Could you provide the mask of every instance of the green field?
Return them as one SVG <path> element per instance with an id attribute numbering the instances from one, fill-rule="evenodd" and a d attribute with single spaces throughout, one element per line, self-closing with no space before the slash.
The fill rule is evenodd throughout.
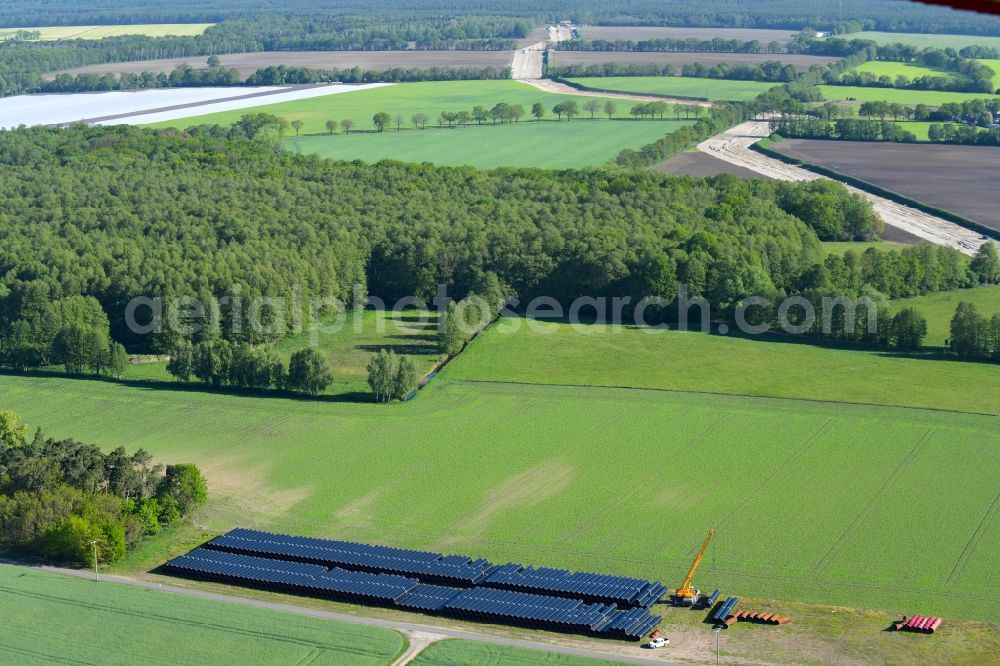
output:
<path id="1" fill-rule="evenodd" d="M 921 103 L 930 106 L 937 106 L 950 102 L 961 102 L 976 99 L 985 99 L 993 96 L 983 93 L 971 93 L 940 91 L 929 91 L 859 86 L 817 85 L 826 100 L 854 100 L 859 102 L 874 101 L 898 102 L 905 105 L 914 106 Z"/>
<path id="2" fill-rule="evenodd" d="M 608 661 L 499 645 L 461 640 L 449 639 L 433 643 L 423 650 L 411 663 L 417 666 L 480 666 L 487 665 L 520 666 L 601 666 L 619 663 Z"/>
<path id="3" fill-rule="evenodd" d="M 880 250 L 887 250 L 900 249 L 908 246 L 907 244 L 878 240 L 880 241 L 860 242 L 836 242 L 828 241 L 820 243 L 824 250 L 831 254 L 844 255 L 848 250 L 852 250 L 860 254 L 871 247 Z"/>
<path id="4" fill-rule="evenodd" d="M 332 664 L 380 665 L 387 664 L 406 647 L 403 637 L 395 631 L 290 614 L 105 582 L 99 583 L 0 563 L 0 611 L 4 618 L 4 630 L 0 636 L 0 662 L 21 665 L 62 663 L 130 665 L 144 663 L 205 664 L 219 663 Z"/>
<path id="5" fill-rule="evenodd" d="M 925 346 L 941 347 L 950 336 L 950 322 L 959 302 L 966 301 L 975 304 L 981 313 L 988 318 L 1000 311 L 1000 287 L 993 286 L 934 293 L 930 295 L 893 301 L 898 307 L 912 306 L 924 315 L 928 323 L 928 333 L 925 339 Z"/>
<path id="6" fill-rule="evenodd" d="M 905 76 L 911 80 L 924 76 L 956 78 L 955 74 L 947 71 L 898 62 L 876 61 L 867 61 L 851 71 L 871 73 L 876 76 L 889 76 L 894 80 L 899 75 Z"/>
<path id="7" fill-rule="evenodd" d="M 100 25 L 96 26 L 59 26 L 24 28 L 0 28 L 0 41 L 7 34 L 11 34 L 18 30 L 41 31 L 41 41 L 75 39 L 85 39 L 92 40 L 125 35 L 143 35 L 152 37 L 165 36 L 193 36 L 202 34 L 207 28 L 211 27 L 214 23 L 175 23 L 169 24 Z"/>
<path id="8" fill-rule="evenodd" d="M 326 158 L 346 160 L 360 159 L 369 162 L 388 159 L 456 166 L 466 165 L 482 168 L 500 167 L 581 168 L 587 166 L 598 166 L 612 159 L 624 148 L 638 149 L 694 121 L 657 120 L 653 121 L 591 119 L 579 119 L 569 122 L 523 122 L 512 125 L 394 131 L 329 136 L 325 135 L 286 138 L 285 144 L 288 149 L 304 153 L 314 153 Z"/>
<path id="9" fill-rule="evenodd" d="M 865 39 L 872 40 L 880 44 L 902 43 L 922 47 L 947 48 L 961 49 L 967 46 L 976 45 L 991 46 L 1000 49 L 1000 37 L 986 36 L 953 35 L 933 34 L 895 33 L 867 31 L 837 36 L 846 39 Z"/>
<path id="10" fill-rule="evenodd" d="M 573 83 L 599 89 L 645 94 L 671 95 L 716 100 L 742 101 L 752 99 L 761 93 L 779 84 L 775 83 L 674 76 L 652 76 L 648 77 L 589 77 L 568 79 Z M 626 106 L 625 111 L 633 104 L 624 101 L 620 106 Z"/>
<path id="11" fill-rule="evenodd" d="M 825 348 L 809 344 L 674 331 L 655 332 L 627 326 L 616 332 L 611 328 L 535 322 L 537 326 L 549 327 L 549 332 L 535 333 L 519 319 L 502 320 L 449 366 L 449 377 L 463 380 L 626 387 L 833 401 L 848 401 L 893 406 L 947 409 L 1000 415 L 1000 376 L 996 367 L 983 364 L 901 357 L 889 353 Z M 514 334 L 503 332 L 506 325 L 521 325 Z M 976 395 L 969 395 L 968 386 L 977 386 Z"/>
<path id="12" fill-rule="evenodd" d="M 587 116 L 582 107 L 587 100 L 579 96 L 554 94 L 541 91 L 527 84 L 510 80 L 488 80 L 484 81 L 443 81 L 396 84 L 383 87 L 255 107 L 250 111 L 243 109 L 181 119 L 159 123 L 153 126 L 184 128 L 201 124 L 229 125 L 248 113 L 268 113 L 303 122 L 302 134 L 327 134 L 325 124 L 327 120 L 343 121 L 346 117 L 354 122 L 356 131 L 374 131 L 372 117 L 379 112 L 404 116 L 406 127 L 412 127 L 411 116 L 419 112 L 427 115 L 434 126 L 441 111 L 471 111 L 474 106 L 479 105 L 489 108 L 500 102 L 522 105 L 527 112 L 535 102 L 543 103 L 548 118 L 554 118 L 551 108 L 557 103 L 568 100 L 576 101 L 581 110 L 581 118 Z M 616 100 L 618 118 L 628 118 L 629 102 L 624 100 Z M 531 118 L 530 114 L 523 119 L 522 123 Z"/>
<path id="13" fill-rule="evenodd" d="M 1000 521 L 995 521 L 995 470 L 1000 463 L 1000 418 L 926 410 L 668 391 L 461 381 L 468 375 L 507 379 L 519 367 L 525 381 L 559 382 L 569 371 L 554 359 L 576 359 L 579 353 L 549 336 L 537 340 L 529 357 L 519 358 L 531 345 L 516 337 L 517 348 L 487 333 L 412 402 L 400 405 L 330 403 L 143 388 L 81 379 L 3 376 L 0 403 L 21 413 L 30 427 L 108 447 L 144 447 L 159 458 L 198 463 L 208 478 L 212 502 L 195 520 L 213 531 L 241 525 L 548 565 L 679 580 L 689 564 L 692 550 L 712 525 L 718 533 L 699 574 L 701 586 L 723 587 L 737 594 L 984 619 L 1000 619 Z M 917 361 L 853 353 L 857 364 L 824 365 L 837 351 L 784 365 L 799 375 L 782 379 L 784 387 L 814 386 L 813 395 L 848 390 L 855 401 L 895 393 L 901 401 L 919 401 L 935 391 L 944 407 L 952 390 L 938 382 L 948 373 L 981 372 L 963 379 L 969 409 L 998 410 L 1000 385 L 992 366 L 939 362 L 936 371 L 887 372 Z M 616 354 L 598 343 L 573 379 L 595 383 L 663 384 L 657 377 L 674 374 L 708 389 L 755 390 L 753 375 L 774 376 L 742 356 L 741 386 L 711 377 L 721 365 L 710 356 L 698 367 L 681 353 L 652 356 L 638 348 L 634 358 Z M 927 382 L 922 396 L 905 397 L 906 377 Z"/>

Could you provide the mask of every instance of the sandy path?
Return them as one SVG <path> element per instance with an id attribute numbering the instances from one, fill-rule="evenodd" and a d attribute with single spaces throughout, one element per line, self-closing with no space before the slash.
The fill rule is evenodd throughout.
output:
<path id="1" fill-rule="evenodd" d="M 697 149 L 720 159 L 774 179 L 789 181 L 814 181 L 825 177 L 802 168 L 766 156 L 751 150 L 750 146 L 769 134 L 768 122 L 762 121 L 749 121 L 732 128 L 699 144 Z M 869 200 L 886 224 L 900 229 L 929 242 L 955 248 L 968 255 L 974 255 L 984 241 L 981 234 L 927 213 L 858 189 L 845 184 L 849 191 L 859 194 Z"/>

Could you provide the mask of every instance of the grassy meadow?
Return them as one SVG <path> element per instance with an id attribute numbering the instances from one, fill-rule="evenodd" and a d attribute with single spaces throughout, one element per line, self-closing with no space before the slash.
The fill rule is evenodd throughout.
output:
<path id="1" fill-rule="evenodd" d="M 382 133 L 361 133 L 291 137 L 285 139 L 285 147 L 295 152 L 319 154 L 323 158 L 374 162 L 385 158 L 413 162 L 430 162 L 441 165 L 491 168 L 503 166 L 566 169 L 600 165 L 612 159 L 624 148 L 638 149 L 694 121 L 690 120 L 657 120 L 653 121 L 590 119 L 567 121 L 521 122 L 513 125 L 415 129 L 389 130 Z"/>
<path id="2" fill-rule="evenodd" d="M 942 91 L 930 91 L 874 87 L 829 85 L 819 85 L 818 87 L 826 100 L 851 100 L 859 102 L 874 101 L 885 101 L 891 103 L 899 103 L 910 106 L 925 104 L 929 106 L 937 106 L 950 102 L 960 102 L 976 99 L 984 99 L 996 96 L 983 93 L 973 93 Z"/>
<path id="3" fill-rule="evenodd" d="M 56 663 L 133 665 L 154 663 L 199 664 L 224 663 L 324 664 L 381 665 L 390 663 L 406 647 L 402 635 L 391 630 L 343 623 L 104 582 L 99 583 L 0 563 L 0 610 L 4 618 L 4 630 L 0 640 L 0 661 L 9 664 L 43 664 Z"/>
<path id="4" fill-rule="evenodd" d="M 995 367 L 983 364 L 895 356 L 890 352 L 827 348 L 791 340 L 779 341 L 675 331 L 653 331 L 632 327 L 588 326 L 535 322 L 538 327 L 548 327 L 548 332 L 536 333 L 522 319 L 500 320 L 448 368 L 451 379 L 542 384 L 563 384 L 658 389 L 828 401 L 847 401 L 882 405 L 976 412 L 1000 415 L 1000 378 Z M 507 325 L 520 327 L 513 333 L 503 332 Z M 967 390 L 971 385 L 979 387 L 973 396 Z"/>
<path id="5" fill-rule="evenodd" d="M 899 62 L 879 61 L 868 61 L 855 68 L 851 71 L 869 73 L 879 77 L 888 76 L 894 80 L 897 76 L 902 75 L 912 80 L 924 76 L 957 78 L 955 74 L 947 71 Z"/>
<path id="6" fill-rule="evenodd" d="M 871 31 L 865 31 L 838 36 L 847 39 L 865 39 L 874 41 L 879 44 L 888 44 L 901 43 L 921 47 L 946 48 L 950 47 L 957 50 L 967 46 L 980 45 L 1000 48 L 1000 37 L 991 36 L 898 33 Z"/>
<path id="7" fill-rule="evenodd" d="M 463 666 L 486 665 L 525 666 L 609 666 L 618 662 L 609 661 L 500 645 L 453 639 L 447 639 L 433 643 L 424 649 L 411 663 L 415 666 Z"/>
<path id="8" fill-rule="evenodd" d="M 779 84 L 775 83 L 675 76 L 651 76 L 647 77 L 587 77 L 568 79 L 574 83 L 599 89 L 644 94 L 675 95 L 713 100 L 740 101 L 752 99 L 761 93 Z M 625 100 L 621 105 L 626 113 L 631 104 Z"/>
<path id="9" fill-rule="evenodd" d="M 653 577 L 676 583 L 689 565 L 692 549 L 713 525 L 718 532 L 699 575 L 702 586 L 719 586 L 741 594 L 880 609 L 998 620 L 1000 521 L 989 521 L 996 508 L 993 470 L 1000 464 L 1000 422 L 997 417 L 939 411 L 671 391 L 504 383 L 517 380 L 553 383 L 566 377 L 568 362 L 581 364 L 575 381 L 614 384 L 625 366 L 631 384 L 664 384 L 663 376 L 700 373 L 708 391 L 720 363 L 671 363 L 683 354 L 650 355 L 637 344 L 635 357 L 624 357 L 605 345 L 580 342 L 587 359 L 548 336 L 532 345 L 514 335 L 518 348 L 487 333 L 408 404 L 380 405 L 214 394 L 65 378 L 3 376 L 0 403 L 21 413 L 30 428 L 105 446 L 145 447 L 159 459 L 199 463 L 208 479 L 212 501 L 195 519 L 208 530 L 221 531 L 236 525 L 462 553 L 504 560 Z M 862 401 L 887 377 L 877 357 L 852 352 L 859 364 L 825 367 L 826 355 L 786 365 L 785 386 L 814 387 L 813 398 L 836 385 Z M 985 374 L 964 384 L 969 409 L 997 410 L 995 374 Z M 941 372 L 922 375 L 939 397 L 955 390 L 933 384 L 947 370 L 962 371 L 964 364 L 940 363 Z M 904 383 L 896 379 L 880 390 L 887 401 L 919 402 L 902 395 Z M 762 374 L 761 365 L 750 363 L 743 375 Z M 469 376 L 505 381 L 465 381 Z M 920 512 L 899 509 L 918 503 Z"/>
<path id="10" fill-rule="evenodd" d="M 950 336 L 950 323 L 959 302 L 965 301 L 975 304 L 981 313 L 988 318 L 1000 311 L 1000 286 L 986 287 L 940 292 L 918 297 L 893 301 L 896 307 L 912 306 L 924 315 L 928 323 L 928 333 L 925 339 L 925 346 L 940 347 Z M 998 372 L 994 367 L 993 373 Z"/>
<path id="11" fill-rule="evenodd" d="M 40 41 L 47 41 L 77 39 L 95 40 L 110 37 L 129 35 L 141 35 L 153 37 L 166 36 L 195 36 L 201 34 L 214 23 L 172 23 L 170 24 L 139 24 L 117 25 L 75 26 L 57 26 L 22 28 L 0 28 L 0 40 L 4 39 L 4 34 L 11 34 L 18 30 L 37 31 L 41 32 Z"/>
<path id="12" fill-rule="evenodd" d="M 301 100 L 258 106 L 249 111 L 244 109 L 191 117 L 158 123 L 152 126 L 184 128 L 202 124 L 230 125 L 247 113 L 268 113 L 283 117 L 290 121 L 299 120 L 303 122 L 301 135 L 328 134 L 325 125 L 327 120 L 353 120 L 355 127 L 350 131 L 374 131 L 373 116 L 379 112 L 387 112 L 390 116 L 403 115 L 405 126 L 412 127 L 411 118 L 415 113 L 425 113 L 429 119 L 428 125 L 435 125 L 441 111 L 471 111 L 474 106 L 481 105 L 488 109 L 498 103 L 519 104 L 529 113 L 533 103 L 540 102 L 544 105 L 547 118 L 556 118 L 551 109 L 555 104 L 568 100 L 576 101 L 581 110 L 581 118 L 587 115 L 583 110 L 583 105 L 587 100 L 578 96 L 547 93 L 524 83 L 511 80 L 487 80 L 483 81 L 441 81 L 394 84 L 387 86 Z M 618 108 L 615 118 L 628 118 L 628 100 L 614 100 Z M 527 114 L 522 123 L 532 117 Z"/>

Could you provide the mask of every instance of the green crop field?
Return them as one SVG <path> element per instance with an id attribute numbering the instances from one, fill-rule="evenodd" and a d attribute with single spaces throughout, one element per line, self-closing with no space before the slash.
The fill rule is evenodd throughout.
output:
<path id="1" fill-rule="evenodd" d="M 1000 378 L 995 367 L 977 363 L 898 357 L 890 353 L 824 348 L 808 344 L 676 331 L 653 331 L 631 327 L 613 328 L 534 322 L 535 327 L 548 327 L 544 332 L 535 332 L 520 319 L 501 320 L 449 366 L 449 377 L 461 380 L 606 386 L 710 392 L 768 397 L 859 402 L 893 406 L 935 408 L 1000 415 Z M 503 331 L 508 326 L 520 326 L 513 334 Z M 976 395 L 969 395 L 968 386 L 977 386 Z"/>
<path id="2" fill-rule="evenodd" d="M 19 665 L 60 663 L 129 665 L 153 663 L 204 664 L 218 663 L 331 664 L 379 665 L 390 663 L 405 647 L 403 636 L 391 630 L 337 622 L 104 582 L 99 583 L 0 563 L 0 610 L 4 618 L 4 630 L 0 636 L 0 662 Z"/>
<path id="3" fill-rule="evenodd" d="M 930 106 L 937 106 L 950 102 L 960 102 L 976 99 L 983 99 L 997 96 L 983 93 L 971 93 L 940 91 L 930 91 L 859 86 L 819 85 L 818 87 L 826 100 L 852 100 L 860 102 L 875 101 L 897 102 L 905 105 L 914 106 L 921 103 Z"/>
<path id="4" fill-rule="evenodd" d="M 184 128 L 201 124 L 229 125 L 248 113 L 268 113 L 304 123 L 301 134 L 327 134 L 325 124 L 327 120 L 341 121 L 346 118 L 354 122 L 355 130 L 374 131 L 372 119 L 377 112 L 386 112 L 391 116 L 402 115 L 406 126 L 411 127 L 411 116 L 419 112 L 428 115 L 431 124 L 436 124 L 441 111 L 471 111 L 474 106 L 481 105 L 488 109 L 498 103 L 521 104 L 527 112 L 535 102 L 542 102 L 548 118 L 556 118 L 550 109 L 557 103 L 568 100 L 576 101 L 583 117 L 587 115 L 582 108 L 587 99 L 579 96 L 547 93 L 520 82 L 509 80 L 487 80 L 483 81 L 442 81 L 394 84 L 387 86 L 301 100 L 258 106 L 249 111 L 245 109 L 186 118 L 158 123 L 152 126 Z M 629 118 L 628 111 L 630 105 L 627 100 L 615 100 L 618 118 Z"/>
<path id="5" fill-rule="evenodd" d="M 580 354 L 546 335 L 529 353 L 488 332 L 410 403 L 384 405 L 252 397 L 146 388 L 91 380 L 5 375 L 0 386 L 0 405 L 21 412 L 29 427 L 107 447 L 144 447 L 160 459 L 199 463 L 208 478 L 212 501 L 195 520 L 216 531 L 242 525 L 557 566 L 679 581 L 709 526 L 718 532 L 698 577 L 702 587 L 718 586 L 739 594 L 984 619 L 1000 619 L 1000 521 L 995 521 L 995 470 L 1000 463 L 1000 419 L 993 416 L 926 410 L 668 391 L 461 381 L 467 375 L 507 379 L 519 367 L 526 381 L 558 382 L 568 371 L 550 358 L 579 359 Z M 934 370 L 900 371 L 912 384 L 885 370 L 927 362 L 848 352 L 857 362 L 825 365 L 837 352 L 815 353 L 772 374 L 743 358 L 747 370 L 721 369 L 744 380 L 727 390 L 766 390 L 767 377 L 794 372 L 782 385 L 812 388 L 810 398 L 836 390 L 864 401 L 880 390 L 884 400 L 920 402 L 933 392 L 944 407 L 955 390 L 938 381 L 950 372 L 963 374 L 968 409 L 997 411 L 999 386 L 993 367 L 939 361 Z M 593 342 L 576 381 L 600 382 L 657 383 L 643 378 L 700 374 L 708 391 L 725 382 L 712 376 L 723 364 L 708 356 L 700 366 L 678 354 L 625 356 Z"/>
<path id="6" fill-rule="evenodd" d="M 868 61 L 853 69 L 852 71 L 869 73 L 878 76 L 890 76 L 894 81 L 897 76 L 902 75 L 912 80 L 924 76 L 958 78 L 955 74 L 947 71 L 897 62 L 877 61 Z"/>
<path id="7" fill-rule="evenodd" d="M 492 665 L 517 666 L 605 666 L 620 662 L 615 662 L 492 644 L 452 639 L 434 642 L 423 650 L 411 663 L 417 666 L 469 666 Z"/>
<path id="8" fill-rule="evenodd" d="M 1000 312 L 1000 287 L 993 286 L 933 293 L 929 295 L 907 299 L 900 299 L 892 302 L 898 307 L 912 306 L 924 315 L 928 323 L 928 333 L 924 341 L 927 346 L 941 347 L 950 336 L 950 322 L 959 302 L 965 301 L 975 304 L 981 313 L 988 318 Z"/>
<path id="9" fill-rule="evenodd" d="M 752 99 L 761 93 L 779 84 L 766 82 L 729 80 L 706 78 L 671 76 L 651 76 L 649 77 L 589 77 L 568 79 L 574 83 L 599 89 L 645 94 L 674 95 L 685 97 L 705 98 L 711 100 L 724 100 L 739 101 Z M 626 101 L 621 104 L 627 110 L 633 104 Z"/>
<path id="10" fill-rule="evenodd" d="M 141 24 L 119 25 L 77 26 L 57 26 L 26 28 L 0 28 L 0 41 L 7 34 L 12 34 L 18 30 L 35 31 L 40 31 L 42 41 L 74 39 L 85 39 L 92 40 L 125 35 L 143 35 L 152 37 L 163 36 L 193 36 L 202 34 L 207 28 L 211 27 L 214 23 L 175 23 L 171 24 Z"/>
<path id="11" fill-rule="evenodd" d="M 900 33 L 865 31 L 838 36 L 847 39 L 865 39 L 874 41 L 880 44 L 887 44 L 900 43 L 913 45 L 919 47 L 950 48 L 959 49 L 973 45 L 991 46 L 1000 49 L 1000 37 L 988 36 Z"/>
<path id="12" fill-rule="evenodd" d="M 852 250 L 860 254 L 871 247 L 880 250 L 888 250 L 905 248 L 908 244 L 879 240 L 878 241 L 862 242 L 831 242 L 833 241 L 822 242 L 822 246 L 825 251 L 831 254 L 844 255 L 848 250 Z"/>
<path id="13" fill-rule="evenodd" d="M 624 148 L 638 149 L 694 121 L 657 120 L 653 121 L 591 119 L 578 119 L 573 121 L 521 122 L 513 125 L 454 128 L 435 128 L 328 136 L 320 135 L 285 139 L 287 149 L 304 153 L 314 153 L 326 158 L 345 160 L 359 159 L 370 162 L 389 159 L 457 166 L 465 165 L 483 168 L 501 167 L 579 168 L 600 165 L 612 159 Z"/>

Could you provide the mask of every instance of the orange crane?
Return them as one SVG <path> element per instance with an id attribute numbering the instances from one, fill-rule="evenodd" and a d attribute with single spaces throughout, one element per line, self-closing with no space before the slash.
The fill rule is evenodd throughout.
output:
<path id="1" fill-rule="evenodd" d="M 698 600 L 700 596 L 700 591 L 691 587 L 692 580 L 695 573 L 710 542 L 714 535 L 714 528 L 709 531 L 707 536 L 696 555 L 692 564 L 682 584 L 670 598 L 671 603 L 680 606 L 690 606 L 695 604 Z"/>

